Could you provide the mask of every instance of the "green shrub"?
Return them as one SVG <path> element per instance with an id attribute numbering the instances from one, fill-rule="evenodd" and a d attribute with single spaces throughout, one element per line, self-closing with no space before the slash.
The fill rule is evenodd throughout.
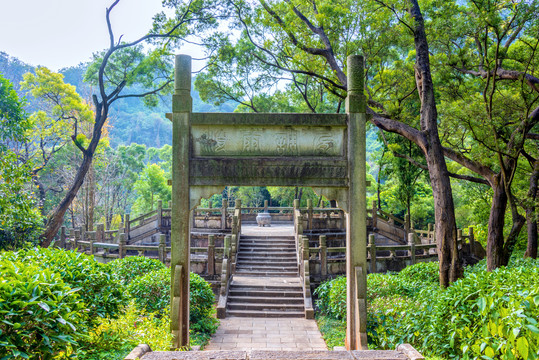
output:
<path id="1" fill-rule="evenodd" d="M 110 272 L 113 277 L 124 285 L 128 285 L 133 279 L 155 270 L 165 269 L 165 265 L 157 260 L 139 256 L 129 256 L 122 259 L 117 259 L 107 264 Z"/>
<path id="2" fill-rule="evenodd" d="M 398 273 L 398 277 L 402 279 L 409 278 L 415 282 L 419 282 L 425 284 L 432 284 L 439 285 L 439 262 L 421 262 L 413 265 L 408 266 Z"/>
<path id="3" fill-rule="evenodd" d="M 63 281 L 73 289 L 78 288 L 82 289 L 79 294 L 86 306 L 89 321 L 94 325 L 101 319 L 109 316 L 113 317 L 119 314 L 121 307 L 126 301 L 125 289 L 122 285 L 112 279 L 111 275 L 107 271 L 107 267 L 103 264 L 97 262 L 90 256 L 72 251 L 68 251 L 59 249 L 52 249 L 34 248 L 15 252 L 7 252 L 2 255 L 2 258 L 13 261 L 20 261 L 26 264 L 33 264 L 43 269 L 50 269 L 59 274 Z"/>
<path id="4" fill-rule="evenodd" d="M 168 308 L 170 303 L 170 285 L 171 277 L 169 268 L 162 268 L 162 269 L 151 271 L 141 276 L 137 277 L 130 282 L 127 289 L 130 295 L 133 299 L 137 308 L 147 312 L 161 312 Z"/>
<path id="5" fill-rule="evenodd" d="M 198 338 L 197 343 L 203 343 L 209 339 L 209 334 L 213 333 L 217 327 L 217 321 L 214 316 L 215 310 L 214 306 L 215 298 L 210 286 L 203 278 L 194 273 L 190 273 L 190 321 L 191 337 Z M 156 270 L 134 279 L 128 286 L 128 291 L 132 297 L 138 309 L 148 312 L 157 312 L 161 314 L 167 310 L 170 305 L 170 269 L 165 268 L 160 270 Z"/>
<path id="6" fill-rule="evenodd" d="M 68 345 L 75 343 L 75 339 L 86 316 L 83 310 L 85 306 L 78 294 L 80 289 L 72 289 L 62 281 L 61 277 L 50 269 L 40 267 L 22 262 L 0 259 L 0 359 L 26 358 L 33 359 L 49 359 L 60 351 L 65 350 Z"/>
<path id="7" fill-rule="evenodd" d="M 315 303 L 321 311 L 331 318 L 345 320 L 346 318 L 346 277 L 342 276 L 330 280 L 323 283 L 316 289 L 314 293 L 318 298 Z"/>
<path id="8" fill-rule="evenodd" d="M 167 310 L 161 317 L 154 313 L 142 313 L 137 310 L 133 302 L 130 302 L 121 315 L 116 319 L 105 319 L 100 326 L 93 330 L 85 337 L 83 346 L 76 349 L 76 358 L 79 360 L 99 360 L 103 359 L 112 360 L 122 360 L 137 344 L 148 344 L 153 351 L 169 351 L 172 340 L 169 323 L 170 319 Z"/>

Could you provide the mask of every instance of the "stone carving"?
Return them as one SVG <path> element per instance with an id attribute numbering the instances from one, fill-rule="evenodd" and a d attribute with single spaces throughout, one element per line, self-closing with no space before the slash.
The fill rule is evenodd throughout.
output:
<path id="1" fill-rule="evenodd" d="M 277 154 L 281 156 L 286 155 L 298 155 L 297 136 L 297 131 L 292 129 L 287 130 L 289 131 L 284 132 L 280 132 L 275 135 Z"/>
<path id="2" fill-rule="evenodd" d="M 243 151 L 247 153 L 256 153 L 260 152 L 260 140 L 261 134 L 255 131 L 251 130 L 245 130 L 247 131 L 242 131 L 242 137 Z"/>
<path id="3" fill-rule="evenodd" d="M 219 130 L 213 131 L 209 130 L 201 135 L 200 137 L 194 140 L 199 143 L 201 147 L 202 154 L 206 155 L 213 154 L 217 154 L 224 151 L 225 146 L 227 138 L 225 131 Z"/>

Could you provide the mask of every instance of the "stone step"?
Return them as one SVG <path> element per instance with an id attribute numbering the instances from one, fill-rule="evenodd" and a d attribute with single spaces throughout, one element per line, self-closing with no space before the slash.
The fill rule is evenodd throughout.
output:
<path id="1" fill-rule="evenodd" d="M 243 263 L 238 263 L 236 267 L 236 270 L 240 270 L 263 271 L 296 271 L 297 273 L 298 269 L 297 266 L 284 266 L 280 264 L 276 263 L 277 264 L 263 264 L 247 265 Z"/>
<path id="2" fill-rule="evenodd" d="M 292 317 L 301 318 L 305 317 L 304 311 L 257 311 L 235 310 L 227 310 L 227 316 L 248 317 Z"/>
<path id="3" fill-rule="evenodd" d="M 258 311 L 272 311 L 289 312 L 296 311 L 300 312 L 304 310 L 304 304 L 295 305 L 297 304 L 285 304 L 279 303 L 281 304 L 265 303 L 254 303 L 232 302 L 228 302 L 228 310 L 235 310 Z"/>
<path id="4" fill-rule="evenodd" d="M 263 271 L 249 270 L 245 270 L 237 269 L 235 274 L 242 275 L 264 276 L 273 277 L 297 277 L 298 275 L 298 271 Z"/>
<path id="5" fill-rule="evenodd" d="M 286 261 L 277 262 L 273 259 L 269 259 L 265 258 L 264 260 L 258 261 L 254 261 L 242 259 L 241 262 L 236 263 L 238 267 L 241 263 L 242 266 L 246 266 L 267 265 L 271 265 L 269 266 L 277 265 L 285 267 L 293 267 L 297 268 L 297 264 L 295 259 L 285 260 Z"/>
<path id="6" fill-rule="evenodd" d="M 295 252 L 282 252 L 268 251 L 264 252 L 260 251 L 244 251 L 243 249 L 238 252 L 238 257 L 246 256 L 255 257 L 296 257 L 296 256 Z"/>
<path id="7" fill-rule="evenodd" d="M 303 307 L 303 302 L 304 302 L 303 298 L 299 297 L 270 297 L 248 296 L 238 296 L 234 295 L 228 297 L 229 304 L 239 303 L 250 304 L 257 304 L 261 303 L 266 304 L 284 304 L 299 305 Z"/>
<path id="8" fill-rule="evenodd" d="M 301 289 L 295 291 L 291 290 L 281 290 L 277 291 L 248 289 L 231 287 L 229 291 L 229 298 L 237 296 L 256 297 L 266 298 L 271 297 L 277 297 L 281 296 L 287 298 L 292 298 L 292 297 L 301 299 L 303 302 L 303 293 Z"/>
<path id="9" fill-rule="evenodd" d="M 277 249 L 291 251 L 295 251 L 296 247 L 295 248 L 295 244 L 260 244 L 256 243 L 250 244 L 241 243 L 239 247 L 241 249 Z"/>
<path id="10" fill-rule="evenodd" d="M 267 241 L 282 240 L 294 240 L 296 236 L 287 236 L 283 235 L 277 236 L 266 236 L 246 235 L 241 235 L 241 240 L 263 240 Z"/>

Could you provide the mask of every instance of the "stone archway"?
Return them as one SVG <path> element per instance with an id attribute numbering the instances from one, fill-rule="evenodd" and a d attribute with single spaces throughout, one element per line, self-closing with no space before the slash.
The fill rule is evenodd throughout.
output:
<path id="1" fill-rule="evenodd" d="M 346 100 L 346 114 L 192 113 L 191 84 L 191 58 L 186 55 L 177 55 L 175 70 L 175 90 L 172 103 L 172 114 L 167 114 L 173 123 L 172 217 L 171 240 L 171 330 L 174 336 L 173 348 L 189 345 L 189 307 L 190 213 L 202 198 L 221 191 L 225 185 L 251 186 L 257 185 L 282 186 L 310 186 L 330 200 L 336 200 L 338 204 L 347 214 L 347 334 L 346 345 L 349 350 L 367 349 L 366 324 L 366 179 L 365 136 L 366 108 L 363 90 L 364 73 L 362 56 L 348 56 L 348 96 Z"/>

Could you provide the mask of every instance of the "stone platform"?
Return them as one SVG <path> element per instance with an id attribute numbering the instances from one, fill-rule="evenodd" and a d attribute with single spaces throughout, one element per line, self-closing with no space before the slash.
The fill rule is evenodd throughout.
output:
<path id="1" fill-rule="evenodd" d="M 140 345 L 124 360 L 134 360 L 138 358 L 141 360 L 342 360 L 363 360 L 367 359 L 374 360 L 423 360 L 424 358 L 408 344 L 400 345 L 398 349 L 393 351 L 389 350 L 337 351 L 268 351 L 261 350 L 243 351 L 196 351 L 174 352 L 144 352 Z"/>

